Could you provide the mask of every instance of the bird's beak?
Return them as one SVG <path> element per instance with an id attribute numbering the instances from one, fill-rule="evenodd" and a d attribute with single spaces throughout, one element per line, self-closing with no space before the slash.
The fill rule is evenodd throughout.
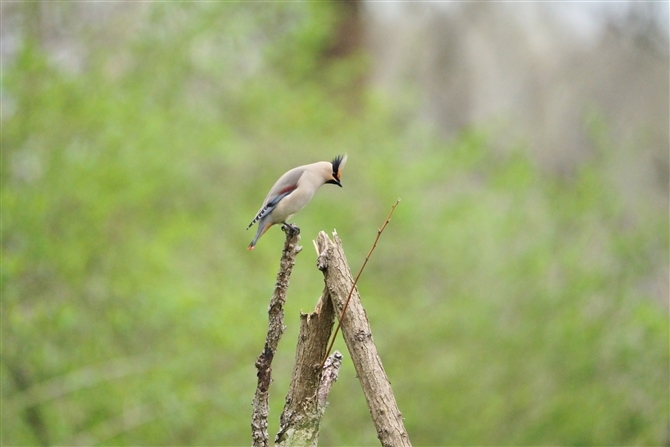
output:
<path id="1" fill-rule="evenodd" d="M 334 184 L 340 187 L 342 187 L 340 180 L 339 180 L 335 178 L 332 179 L 327 181 L 326 183 L 330 184 Z"/>

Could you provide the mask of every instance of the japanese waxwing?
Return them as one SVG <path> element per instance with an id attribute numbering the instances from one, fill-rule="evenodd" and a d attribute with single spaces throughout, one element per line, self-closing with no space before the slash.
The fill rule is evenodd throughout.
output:
<path id="1" fill-rule="evenodd" d="M 280 223 L 288 225 L 286 221 L 303 208 L 311 199 L 317 190 L 326 183 L 342 186 L 340 181 L 343 168 L 347 160 L 347 155 L 339 155 L 331 162 L 323 161 L 293 168 L 281 176 L 270 190 L 259 211 L 247 228 L 247 231 L 254 223 L 259 222 L 257 233 L 248 247 L 249 251 L 254 248 L 258 240 L 272 225 Z"/>

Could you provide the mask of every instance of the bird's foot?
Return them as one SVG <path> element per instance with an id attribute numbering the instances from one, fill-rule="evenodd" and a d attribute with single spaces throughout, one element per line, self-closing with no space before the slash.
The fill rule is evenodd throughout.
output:
<path id="1" fill-rule="evenodd" d="M 300 228 L 294 224 L 283 222 L 282 229 L 286 233 L 290 232 L 293 236 L 294 235 L 300 234 Z"/>

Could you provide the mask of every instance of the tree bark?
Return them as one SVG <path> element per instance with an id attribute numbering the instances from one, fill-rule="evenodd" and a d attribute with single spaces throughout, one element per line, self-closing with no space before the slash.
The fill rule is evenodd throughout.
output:
<path id="1" fill-rule="evenodd" d="M 371 328 L 357 290 L 354 288 L 345 314 L 341 321 L 342 333 L 364 393 L 377 434 L 383 446 L 412 446 L 406 431 L 389 382 L 376 349 L 372 336 Z M 319 255 L 318 268 L 324 272 L 326 287 L 339 319 L 354 282 L 339 237 L 334 232 L 332 242 L 324 232 L 320 232 L 317 239 Z"/>
<path id="2" fill-rule="evenodd" d="M 333 376 L 325 372 L 332 368 L 332 361 L 328 368 L 324 364 L 324 373 L 322 378 L 321 364 L 325 356 L 335 317 L 333 307 L 327 289 L 324 290 L 313 313 L 309 314 L 301 314 L 301 324 L 296 352 L 295 363 L 291 381 L 284 408 L 280 418 L 280 428 L 275 440 L 278 446 L 317 446 L 320 422 L 325 411 L 327 395 L 341 363 L 341 355 L 336 353 L 340 358 Z M 329 383 L 323 384 L 325 379 L 330 379 Z"/>
<path id="3" fill-rule="evenodd" d="M 298 246 L 299 239 L 299 228 L 291 226 L 284 226 L 283 229 L 286 234 L 286 239 L 280 263 L 280 267 L 277 277 L 274 291 L 268 309 L 269 319 L 267 336 L 263 350 L 256 362 L 258 383 L 252 404 L 253 408 L 251 425 L 252 431 L 253 447 L 265 447 L 269 445 L 267 428 L 268 424 L 269 404 L 268 400 L 272 369 L 271 365 L 280 339 L 284 330 L 283 320 L 284 316 L 283 306 L 285 302 L 289 281 L 296 255 L 301 251 L 302 247 Z"/>

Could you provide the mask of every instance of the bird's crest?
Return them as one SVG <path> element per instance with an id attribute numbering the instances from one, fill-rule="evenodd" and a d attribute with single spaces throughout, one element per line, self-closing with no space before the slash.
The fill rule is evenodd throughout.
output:
<path id="1" fill-rule="evenodd" d="M 332 176 L 338 180 L 341 180 L 342 171 L 346 163 L 347 159 L 347 154 L 343 155 L 339 155 L 335 157 L 332 161 Z"/>

